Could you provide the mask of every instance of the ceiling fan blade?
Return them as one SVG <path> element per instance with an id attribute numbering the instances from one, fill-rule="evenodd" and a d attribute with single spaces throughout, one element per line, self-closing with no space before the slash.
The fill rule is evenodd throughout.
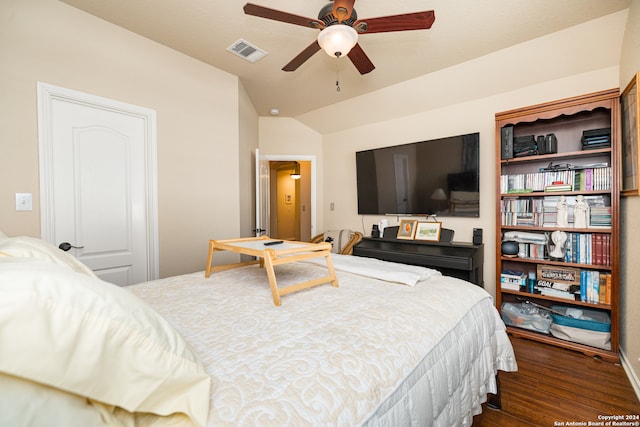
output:
<path id="1" fill-rule="evenodd" d="M 339 23 L 346 19 L 350 17 L 352 13 L 355 0 L 333 0 L 333 16 L 337 19 Z"/>
<path id="2" fill-rule="evenodd" d="M 435 15 L 434 11 L 419 12 L 397 15 L 368 19 L 364 19 L 356 21 L 353 26 L 358 32 L 364 34 L 413 30 L 426 29 L 430 29 L 435 19 Z"/>
<path id="3" fill-rule="evenodd" d="M 246 14 L 282 22 L 313 28 L 324 28 L 324 23 L 316 19 L 308 18 L 288 13 L 250 3 L 246 3 L 243 9 Z"/>
<path id="4" fill-rule="evenodd" d="M 373 64 L 359 44 L 356 44 L 351 50 L 348 55 L 349 58 L 361 74 L 366 74 L 374 70 L 375 68 L 374 64 Z"/>
<path id="5" fill-rule="evenodd" d="M 316 40 L 288 63 L 281 69 L 286 72 L 294 71 L 321 49 L 320 46 Z"/>

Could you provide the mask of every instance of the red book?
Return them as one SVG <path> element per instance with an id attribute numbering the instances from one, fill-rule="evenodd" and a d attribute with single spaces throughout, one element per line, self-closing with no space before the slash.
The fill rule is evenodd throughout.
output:
<path id="1" fill-rule="evenodd" d="M 593 259 L 593 263 L 597 265 L 604 265 L 603 258 L 603 234 L 593 234 L 593 252 L 594 256 Z"/>

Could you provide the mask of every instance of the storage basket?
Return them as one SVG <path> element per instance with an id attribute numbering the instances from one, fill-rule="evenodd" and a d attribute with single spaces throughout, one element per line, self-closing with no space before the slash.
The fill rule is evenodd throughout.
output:
<path id="1" fill-rule="evenodd" d="M 560 306 L 553 306 L 551 314 L 553 321 L 550 330 L 551 334 L 558 338 L 607 350 L 611 350 L 611 322 L 608 314 L 600 311 L 579 308 Z"/>
<path id="2" fill-rule="evenodd" d="M 552 323 L 552 319 L 548 312 L 540 309 L 530 304 L 524 303 L 519 304 L 507 303 L 502 304 L 501 316 L 505 324 L 511 326 L 515 326 L 543 333 L 548 334 Z"/>

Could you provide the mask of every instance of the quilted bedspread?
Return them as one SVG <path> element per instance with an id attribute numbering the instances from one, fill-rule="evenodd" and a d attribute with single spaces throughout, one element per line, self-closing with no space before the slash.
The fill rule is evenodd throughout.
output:
<path id="1" fill-rule="evenodd" d="M 495 370 L 517 370 L 513 351 L 490 295 L 483 289 L 461 280 L 436 274 L 411 286 L 387 282 L 338 270 L 339 288 L 323 285 L 284 296 L 280 307 L 274 306 L 265 271 L 255 265 L 214 273 L 206 280 L 202 272 L 130 286 L 129 290 L 146 301 L 169 321 L 184 336 L 203 362 L 212 378 L 209 426 L 349 426 L 366 425 L 407 426 L 470 426 L 473 415 L 479 413 L 488 392 L 495 392 Z M 276 266 L 276 276 L 281 287 L 325 274 L 327 269 L 307 262 Z"/>

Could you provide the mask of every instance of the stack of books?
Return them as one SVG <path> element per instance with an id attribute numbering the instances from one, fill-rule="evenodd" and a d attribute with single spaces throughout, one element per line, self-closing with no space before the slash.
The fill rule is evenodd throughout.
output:
<path id="1" fill-rule="evenodd" d="M 506 270 L 501 273 L 501 290 L 511 290 L 520 291 L 522 287 L 526 287 L 526 276 L 524 272 Z"/>
<path id="2" fill-rule="evenodd" d="M 543 295 L 563 299 L 575 301 L 580 295 L 581 288 L 580 283 L 580 270 L 575 268 L 546 265 L 539 264 L 537 268 L 537 279 L 535 290 Z"/>
<path id="3" fill-rule="evenodd" d="M 555 182 L 545 187 L 545 191 L 548 192 L 557 192 L 572 191 L 573 186 L 571 185 L 573 184 L 566 184 L 563 182 Z"/>
<path id="4" fill-rule="evenodd" d="M 612 223 L 611 220 L 611 206 L 594 206 L 590 208 L 589 227 L 598 228 L 610 228 Z"/>
<path id="5" fill-rule="evenodd" d="M 600 128 L 602 129 L 585 130 L 583 133 L 581 141 L 582 141 L 582 149 L 585 150 L 603 148 L 607 148 L 611 146 L 611 128 Z"/>
<path id="6" fill-rule="evenodd" d="M 543 280 L 539 280 L 536 285 L 536 289 L 543 295 L 574 301 L 576 300 L 576 296 L 580 293 L 580 285 L 573 285 L 566 283 L 552 282 Z"/>

